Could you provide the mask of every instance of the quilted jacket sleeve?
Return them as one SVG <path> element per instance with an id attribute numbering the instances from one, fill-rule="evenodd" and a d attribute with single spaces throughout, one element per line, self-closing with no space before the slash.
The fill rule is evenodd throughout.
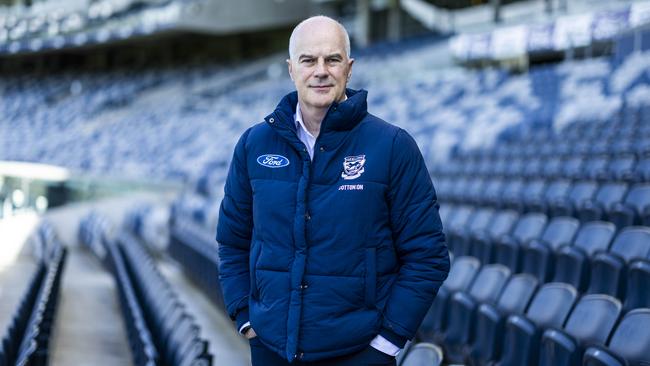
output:
<path id="1" fill-rule="evenodd" d="M 242 135 L 235 148 L 224 189 L 225 193 L 220 208 L 216 239 L 219 244 L 219 277 L 228 314 L 233 320 L 237 320 L 238 329 L 248 321 L 248 301 L 250 288 L 249 255 L 253 225 L 252 214 L 252 192 L 247 171 L 245 145 L 250 129 Z"/>
<path id="2" fill-rule="evenodd" d="M 441 285 L 446 278 L 449 270 L 449 258 L 438 210 L 437 197 L 422 156 L 415 141 L 401 128 L 394 138 L 390 171 L 391 178 L 388 196 L 394 243 L 400 265 L 398 277 L 392 288 L 384 310 L 381 335 L 399 347 L 403 347 L 407 339 L 413 338 Z"/>

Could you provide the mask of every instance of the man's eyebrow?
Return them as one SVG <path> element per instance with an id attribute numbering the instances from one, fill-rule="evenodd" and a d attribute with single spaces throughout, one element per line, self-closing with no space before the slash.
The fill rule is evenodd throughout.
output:
<path id="1" fill-rule="evenodd" d="M 313 55 L 305 54 L 301 54 L 298 58 L 298 59 L 307 58 L 314 58 L 314 56 Z"/>

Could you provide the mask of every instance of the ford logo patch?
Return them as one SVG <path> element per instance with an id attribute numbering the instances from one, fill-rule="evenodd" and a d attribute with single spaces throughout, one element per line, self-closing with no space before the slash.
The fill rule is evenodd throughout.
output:
<path id="1" fill-rule="evenodd" d="M 271 154 L 266 154 L 258 157 L 257 160 L 258 164 L 270 168 L 280 168 L 288 166 L 290 162 L 287 158 L 281 155 Z"/>

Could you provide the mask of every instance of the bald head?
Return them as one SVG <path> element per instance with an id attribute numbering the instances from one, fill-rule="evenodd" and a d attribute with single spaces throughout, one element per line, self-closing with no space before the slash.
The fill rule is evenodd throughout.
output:
<path id="1" fill-rule="evenodd" d="M 346 55 L 349 59 L 350 55 L 350 41 L 348 33 L 341 23 L 327 16 L 319 15 L 304 20 L 293 29 L 289 42 L 289 58 L 294 61 L 296 56 L 298 58 L 297 49 L 302 41 L 308 41 L 306 35 L 311 35 L 335 32 L 340 38 L 345 49 Z"/>

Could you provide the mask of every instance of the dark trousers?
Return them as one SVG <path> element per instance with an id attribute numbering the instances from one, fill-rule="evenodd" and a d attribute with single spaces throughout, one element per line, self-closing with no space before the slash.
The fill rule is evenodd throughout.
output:
<path id="1" fill-rule="evenodd" d="M 396 366 L 396 361 L 395 357 L 385 354 L 369 346 L 362 350 L 353 354 L 336 357 L 319 361 L 308 362 L 294 361 L 290 363 L 285 359 L 276 353 L 270 350 L 257 339 L 253 337 L 250 341 L 252 362 L 252 366 Z"/>

